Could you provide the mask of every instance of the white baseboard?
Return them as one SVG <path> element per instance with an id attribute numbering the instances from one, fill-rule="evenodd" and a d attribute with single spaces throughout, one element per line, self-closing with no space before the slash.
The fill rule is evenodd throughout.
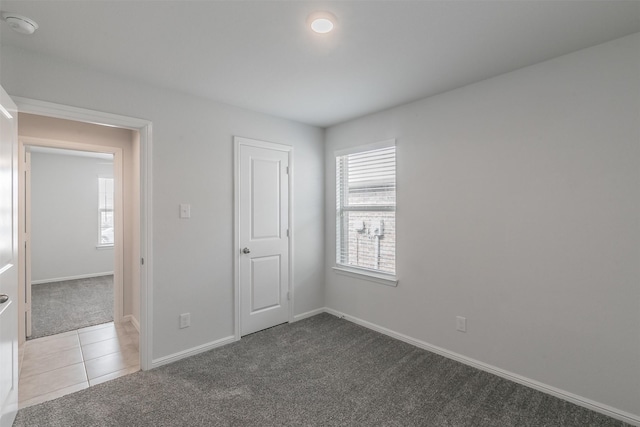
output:
<path id="1" fill-rule="evenodd" d="M 236 341 L 235 336 L 231 336 L 198 346 L 182 351 L 155 359 L 152 360 L 151 369 L 167 364 L 172 363 L 185 358 L 229 344 Z"/>
<path id="2" fill-rule="evenodd" d="M 139 334 L 140 332 L 140 326 L 138 320 L 132 315 L 127 315 L 123 316 L 123 321 L 127 321 L 131 322 L 131 323 L 138 332 Z"/>
<path id="3" fill-rule="evenodd" d="M 75 280 L 89 278 L 104 276 L 113 275 L 114 273 L 112 270 L 111 272 L 107 272 L 95 273 L 80 275 L 64 277 L 55 278 L 39 280 L 32 280 L 30 284 L 35 285 L 46 283 L 60 282 L 62 281 Z"/>
<path id="4" fill-rule="evenodd" d="M 618 409 L 540 382 L 485 363 L 405 335 L 361 319 L 337 311 L 326 307 L 324 309 L 315 311 L 328 313 L 391 337 L 431 352 L 498 376 L 575 404 L 636 426 L 640 426 L 640 416 L 623 411 Z"/>
<path id="5" fill-rule="evenodd" d="M 231 336 L 195 347 L 153 360 L 152 363 L 151 369 L 186 358 L 209 350 L 229 344 L 236 341 L 235 336 Z M 319 308 L 294 316 L 294 322 L 328 311 L 324 308 Z M 132 315 L 125 316 L 125 320 L 130 320 L 139 332 L 139 325 Z"/>
<path id="6" fill-rule="evenodd" d="M 296 322 L 316 315 L 322 313 L 326 312 L 327 309 L 323 308 L 319 308 L 319 309 L 312 310 L 301 314 L 295 315 L 293 321 Z"/>

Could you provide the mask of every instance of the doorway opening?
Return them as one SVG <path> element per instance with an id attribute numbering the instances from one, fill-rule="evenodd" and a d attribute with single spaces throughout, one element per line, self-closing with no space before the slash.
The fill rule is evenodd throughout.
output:
<path id="1" fill-rule="evenodd" d="M 115 298 L 115 277 L 118 276 L 118 287 L 122 286 L 122 272 L 114 273 L 115 260 L 114 251 L 116 233 L 115 222 L 115 206 L 122 203 L 121 197 L 115 200 L 114 154 L 97 152 L 71 150 L 27 145 L 25 149 L 25 204 L 26 300 L 26 339 L 35 339 L 114 321 L 114 313 L 121 311 L 119 298 Z"/>
<path id="2" fill-rule="evenodd" d="M 141 366 L 139 339 L 140 325 L 140 233 L 134 230 L 140 230 L 140 135 L 137 131 L 30 114 L 20 113 L 18 125 L 20 177 L 19 182 L 21 245 L 22 250 L 20 284 L 24 290 L 23 313 L 19 318 L 21 339 L 34 338 L 24 345 L 21 361 L 19 396 L 21 408 L 139 370 Z M 49 328 L 72 320 L 81 322 L 58 329 L 40 330 L 35 295 L 41 290 L 48 294 L 62 293 L 58 301 L 50 299 L 51 317 L 42 322 Z M 88 307 L 90 302 L 77 297 L 82 294 L 96 300 L 98 309 Z M 82 194 L 78 201 L 68 197 L 70 193 Z M 55 376 L 57 381 L 47 381 L 47 376 Z"/>

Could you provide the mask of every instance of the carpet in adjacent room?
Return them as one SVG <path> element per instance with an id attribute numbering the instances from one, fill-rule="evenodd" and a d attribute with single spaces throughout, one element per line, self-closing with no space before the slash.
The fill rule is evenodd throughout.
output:
<path id="1" fill-rule="evenodd" d="M 113 275 L 106 275 L 97 277 L 32 285 L 32 332 L 31 339 L 57 334 L 103 323 L 113 321 L 114 292 Z"/>

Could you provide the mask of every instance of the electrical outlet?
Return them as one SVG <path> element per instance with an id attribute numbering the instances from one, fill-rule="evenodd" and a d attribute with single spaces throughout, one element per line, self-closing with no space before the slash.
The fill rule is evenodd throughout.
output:
<path id="1" fill-rule="evenodd" d="M 456 319 L 456 327 L 457 331 L 464 332 L 466 332 L 466 318 L 461 316 L 457 316 Z"/>
<path id="2" fill-rule="evenodd" d="M 180 314 L 179 318 L 180 322 L 180 329 L 189 327 L 190 325 L 190 313 L 182 313 L 184 314 Z"/>

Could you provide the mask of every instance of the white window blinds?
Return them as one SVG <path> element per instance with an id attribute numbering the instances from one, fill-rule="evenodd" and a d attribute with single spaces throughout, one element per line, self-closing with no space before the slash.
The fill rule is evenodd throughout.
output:
<path id="1" fill-rule="evenodd" d="M 370 270 L 380 273 L 395 275 L 395 254 L 396 232 L 395 212 L 396 208 L 396 164 L 395 145 L 369 149 L 349 154 L 336 156 L 336 214 L 337 236 L 336 261 L 338 265 Z"/>

